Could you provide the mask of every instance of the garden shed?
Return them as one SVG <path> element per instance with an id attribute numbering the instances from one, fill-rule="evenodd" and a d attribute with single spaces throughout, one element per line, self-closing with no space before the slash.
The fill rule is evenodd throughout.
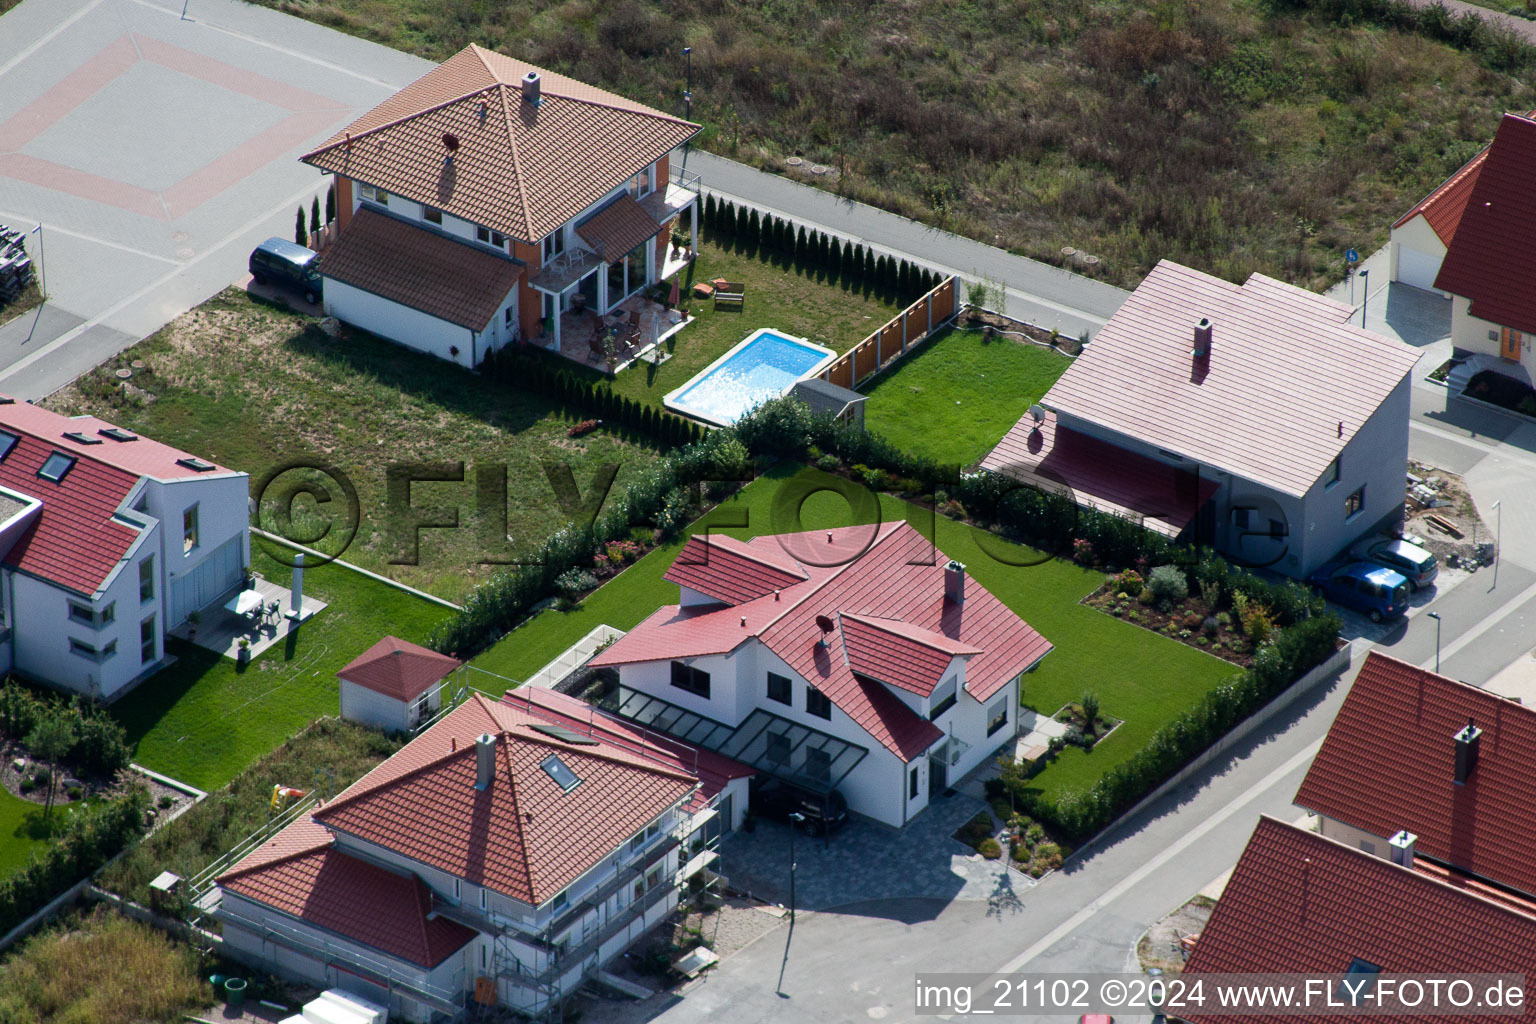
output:
<path id="1" fill-rule="evenodd" d="M 410 731 L 433 716 L 442 706 L 443 684 L 463 666 L 458 660 L 392 636 L 386 636 L 337 673 L 340 684 L 340 715 L 344 719 L 391 731 Z"/>

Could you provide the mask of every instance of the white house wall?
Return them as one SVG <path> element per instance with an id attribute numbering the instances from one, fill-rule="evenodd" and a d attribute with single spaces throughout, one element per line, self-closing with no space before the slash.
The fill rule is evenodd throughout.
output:
<path id="1" fill-rule="evenodd" d="M 1455 348 L 1472 352 L 1502 357 L 1501 325 L 1470 315 L 1470 299 L 1455 296 L 1452 303 L 1452 341 Z M 1522 332 L 1521 354 L 1518 362 L 1532 380 L 1536 380 L 1536 352 L 1533 348 L 1533 335 L 1528 332 Z"/>
<path id="2" fill-rule="evenodd" d="M 1425 289 L 1432 289 L 1434 278 L 1447 251 L 1446 245 L 1433 230 L 1424 216 L 1419 214 L 1400 227 L 1392 229 L 1389 253 L 1389 276 L 1391 281 L 1400 281 Z"/>
<path id="3" fill-rule="evenodd" d="M 140 661 L 139 631 L 141 618 L 137 573 L 119 572 L 105 591 L 94 600 L 74 594 L 51 583 L 19 572 L 6 571 L 15 643 L 14 672 L 73 692 L 107 698 L 146 668 Z M 114 620 L 99 628 L 69 618 L 70 601 L 100 610 L 112 605 Z M 115 640 L 116 652 L 99 660 L 71 651 L 71 636 L 101 651 Z"/>
<path id="4" fill-rule="evenodd" d="M 221 557 L 226 545 L 238 538 L 239 554 L 218 572 L 224 591 L 239 583 L 241 570 L 250 565 L 249 518 L 249 477 L 244 473 L 146 482 L 143 497 L 146 513 L 160 522 L 156 572 L 156 598 L 165 606 L 163 629 L 173 628 L 185 619 L 184 613 L 179 618 L 170 598 L 178 579 L 198 572 L 207 558 Z M 195 505 L 198 510 L 198 545 L 190 551 L 184 551 L 184 512 Z M 136 595 L 138 586 L 137 565 L 124 567 L 122 574 L 131 577 L 131 585 Z"/>
<path id="5" fill-rule="evenodd" d="M 467 368 L 473 368 L 476 355 L 482 355 L 472 331 L 328 277 L 324 281 L 324 306 L 327 314 L 413 350 L 440 358 Z"/>
<path id="6" fill-rule="evenodd" d="M 339 706 L 342 719 L 392 732 L 409 730 L 418 724 L 410 720 L 410 712 L 419 700 L 420 696 L 404 702 L 348 680 L 340 680 Z M 424 692 L 429 693 L 429 707 L 434 711 L 441 706 L 441 683 L 435 683 Z"/>

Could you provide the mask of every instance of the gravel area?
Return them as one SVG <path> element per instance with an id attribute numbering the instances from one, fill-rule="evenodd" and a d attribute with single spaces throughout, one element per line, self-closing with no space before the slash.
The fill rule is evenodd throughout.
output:
<path id="1" fill-rule="evenodd" d="M 1178 975 L 1186 962 L 1180 941 L 1187 936 L 1197 936 L 1204 928 L 1216 903 L 1208 897 L 1197 895 L 1178 909 L 1156 922 L 1141 939 L 1137 947 L 1138 960 L 1143 970 L 1153 967 L 1161 968 L 1167 975 Z"/>

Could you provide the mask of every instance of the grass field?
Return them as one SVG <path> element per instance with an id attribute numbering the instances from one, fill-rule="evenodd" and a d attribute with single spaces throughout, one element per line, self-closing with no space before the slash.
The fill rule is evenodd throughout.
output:
<path id="1" fill-rule="evenodd" d="M 1056 645 L 1037 670 L 1025 677 L 1023 703 L 1048 715 L 1091 688 L 1099 694 L 1103 713 L 1124 720 L 1123 726 L 1089 753 L 1070 748 L 1035 779 L 1036 786 L 1059 793 L 1086 787 L 1105 769 L 1131 756 L 1160 727 L 1237 669 L 1228 663 L 1078 603 L 1102 583 L 1102 575 L 1056 559 L 1024 569 L 995 560 L 988 551 L 1006 552 L 1017 561 L 1033 560 L 1038 554 L 986 534 L 987 551 L 976 544 L 977 529 L 939 516 L 936 542 L 944 553 L 966 564 L 973 577 Z M 687 536 L 652 552 L 568 612 L 544 611 L 473 662 L 478 667 L 515 679 L 525 679 L 597 625 L 605 623 L 627 630 L 663 604 L 676 603 L 678 589 L 661 578 Z M 740 538 L 773 532 L 771 507 L 776 491 L 797 474 L 828 482 L 832 479 L 814 470 L 791 466 L 774 469 L 692 525 L 689 534 L 713 523 L 735 522 L 745 512 L 751 527 L 713 529 Z M 804 530 L 850 525 L 850 507 L 842 497 L 824 492 L 811 496 L 802 509 Z M 928 518 L 917 508 L 882 494 L 879 513 L 886 522 L 905 517 L 923 530 Z M 476 676 L 473 684 L 488 688 L 489 677 Z"/>
<path id="2" fill-rule="evenodd" d="M 1001 337 L 986 340 L 980 331 L 950 329 L 861 389 L 870 398 L 866 405 L 866 427 L 906 450 L 926 456 L 942 464 L 970 465 L 985 455 L 1071 364 L 1060 352 Z"/>
<path id="3" fill-rule="evenodd" d="M 339 690 L 335 672 L 387 633 L 417 643 L 449 610 L 332 564 L 305 570 L 305 592 L 329 603 L 326 609 L 301 626 L 294 640 L 274 645 L 241 670 L 234 661 L 185 642 L 168 640 L 168 650 L 179 660 L 111 707 L 126 729 L 136 763 L 210 791 L 224 785 L 239 772 L 319 716 L 338 714 Z M 292 574 L 253 543 L 254 568 L 285 587 Z"/>
<path id="4" fill-rule="evenodd" d="M 859 292 L 817 280 L 816 276 L 704 241 L 698 249 L 697 261 L 678 279 L 685 291 L 693 282 L 719 278 L 748 284 L 743 309 L 715 311 L 712 301 L 694 299 L 689 305 L 697 319 L 671 338 L 671 358 L 658 367 L 643 363 L 618 373 L 611 386 L 619 394 L 661 407 L 663 398 L 755 330 L 766 326 L 843 353 L 898 314 L 900 307 Z M 598 371 L 589 367 L 584 375 L 593 380 L 602 379 Z"/>
<path id="5" fill-rule="evenodd" d="M 617 486 L 657 455 L 649 443 L 601 430 L 574 441 L 566 435 L 571 421 L 553 401 L 476 376 L 446 363 L 361 334 L 331 339 L 308 318 L 230 288 L 47 400 L 47 406 L 66 413 L 90 412 L 258 478 L 276 468 L 297 463 L 332 463 L 355 484 L 360 504 L 360 527 L 345 559 L 454 601 L 499 568 L 480 561 L 494 552 L 499 508 L 493 500 L 483 517 L 476 496 L 477 472 L 506 467 L 506 529 L 516 544 L 535 544 L 569 519 L 548 482 L 543 462 L 570 465 L 583 495 L 602 464 L 618 464 Z M 459 529 L 420 529 L 418 549 L 411 551 L 410 514 L 389 512 L 388 467 L 464 462 L 463 482 L 415 482 L 409 500 L 416 509 L 458 509 Z M 307 497 L 295 502 L 296 518 L 326 519 L 342 500 L 320 507 Z M 133 359 L 145 362 L 125 391 L 113 372 Z M 263 524 L 274 524 L 264 507 Z"/>
<path id="6" fill-rule="evenodd" d="M 1369 251 L 1386 241 L 1389 224 L 1490 140 L 1502 111 L 1532 107 L 1530 51 L 1503 46 L 1496 71 L 1483 58 L 1419 34 L 1331 16 L 1299 0 L 1040 0 L 1036 2 L 919 0 L 871 9 L 845 0 L 782 0 L 771 4 L 723 5 L 697 0 L 624 0 L 595 6 L 582 0 L 537 0 L 515 6 L 464 0 L 261 0 L 270 6 L 439 61 L 473 41 L 681 115 L 686 78 L 682 47 L 692 47 L 692 115 L 704 125 L 701 147 L 778 171 L 795 155 L 839 170 L 831 186 L 841 194 L 1055 263 L 1065 245 L 1102 257 L 1105 277 L 1129 287 L 1165 256 L 1238 282 L 1256 270 L 1312 287 L 1341 278 L 1346 247 Z"/>

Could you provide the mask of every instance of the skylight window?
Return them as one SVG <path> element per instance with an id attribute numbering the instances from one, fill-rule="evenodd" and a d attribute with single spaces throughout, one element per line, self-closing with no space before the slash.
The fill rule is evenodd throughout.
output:
<path id="1" fill-rule="evenodd" d="M 214 465 L 201 459 L 190 456 L 176 459 L 177 464 L 193 470 L 197 472 L 205 472 L 214 469 Z"/>
<path id="2" fill-rule="evenodd" d="M 2 461 L 7 457 L 17 444 L 19 439 L 17 435 L 8 432 L 0 431 L 0 461 Z"/>
<path id="3" fill-rule="evenodd" d="M 582 780 L 555 754 L 551 754 L 542 761 L 540 766 L 563 791 L 568 793 L 578 786 Z"/>
<path id="4" fill-rule="evenodd" d="M 38 473 L 39 477 L 50 482 L 59 483 L 75 464 L 76 460 L 73 456 L 58 452 L 53 452 L 47 459 Z"/>
<path id="5" fill-rule="evenodd" d="M 136 440 L 138 436 L 134 433 L 125 429 L 114 426 L 98 430 L 98 433 L 115 441 L 124 442 Z"/>
<path id="6" fill-rule="evenodd" d="M 104 443 L 100 438 L 87 435 L 81 432 L 66 432 L 62 436 L 67 439 L 79 444 L 88 445 L 95 445 Z"/>
<path id="7" fill-rule="evenodd" d="M 1381 973 L 1382 968 L 1378 965 L 1355 955 L 1351 960 L 1344 977 L 1336 988 L 1335 997 L 1339 1003 L 1350 1005 L 1359 1005 L 1362 996 L 1368 992 L 1374 992 L 1375 986 L 1370 980 Z"/>

